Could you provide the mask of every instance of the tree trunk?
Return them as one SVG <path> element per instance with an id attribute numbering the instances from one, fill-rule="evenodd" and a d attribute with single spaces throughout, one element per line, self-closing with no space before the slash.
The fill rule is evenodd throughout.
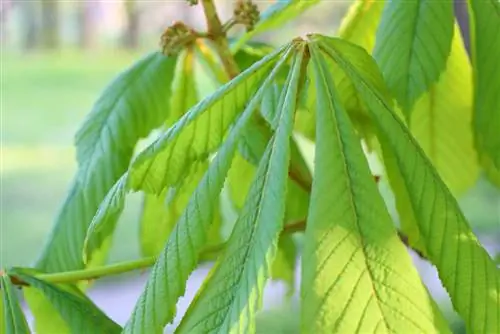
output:
<path id="1" fill-rule="evenodd" d="M 97 7 L 99 3 L 95 1 L 77 1 L 78 19 L 78 44 L 80 48 L 85 49 L 89 49 L 95 46 L 96 39 L 97 25 L 96 15 Z"/>
<path id="2" fill-rule="evenodd" d="M 41 36 L 42 40 L 42 44 L 44 48 L 49 49 L 55 49 L 59 47 L 59 4 L 57 0 L 41 0 L 42 9 Z"/>
<path id="3" fill-rule="evenodd" d="M 125 0 L 126 23 L 126 27 L 123 34 L 122 39 L 123 43 L 123 47 L 127 49 L 135 49 L 139 46 L 140 28 L 140 15 L 137 4 L 136 0 Z"/>

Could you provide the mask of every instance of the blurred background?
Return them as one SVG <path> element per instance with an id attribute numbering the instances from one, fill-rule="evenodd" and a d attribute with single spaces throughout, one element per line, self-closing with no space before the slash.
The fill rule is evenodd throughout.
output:
<path id="1" fill-rule="evenodd" d="M 181 20 L 197 28 L 204 28 L 204 19 L 199 7 L 189 7 L 185 0 L 78 0 L 2 0 L 0 13 L 1 37 L 1 170 L 1 248 L 0 267 L 31 265 L 36 258 L 51 228 L 59 207 L 64 199 L 76 166 L 73 145 L 74 134 L 102 90 L 121 71 L 147 52 L 157 49 L 161 32 L 175 20 Z M 500 250 L 500 192 L 482 178 L 476 187 L 459 200 L 463 209 L 481 240 L 492 254 Z M 128 317 L 147 277 L 147 273 L 135 273 L 98 281 L 90 291 L 91 297 L 116 321 L 123 324 Z M 325 1 L 276 33 L 260 36 L 261 40 L 277 45 L 288 41 L 291 37 L 309 32 L 334 34 L 352 1 Z M 137 220 L 140 200 L 132 195 L 119 225 L 110 258 L 111 262 L 140 258 L 137 240 Z M 414 258 L 432 293 L 447 312 L 457 331 L 461 331 L 460 322 L 454 317 L 446 293 L 439 284 L 435 270 L 430 265 Z M 190 277 L 187 294 L 180 302 L 179 318 L 210 268 L 204 265 Z M 277 281 L 266 287 L 265 309 L 279 308 L 287 289 Z M 216 1 L 223 18 L 228 18 L 232 11 L 232 0 Z M 273 313 L 272 317 L 264 314 L 260 321 L 269 322 L 282 318 Z M 273 1 L 257 1 L 262 10 Z M 286 318 L 293 312 L 287 309 L 280 313 Z"/>

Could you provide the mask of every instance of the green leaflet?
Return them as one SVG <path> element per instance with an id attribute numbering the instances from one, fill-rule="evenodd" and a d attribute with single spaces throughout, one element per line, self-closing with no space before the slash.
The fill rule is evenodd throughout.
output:
<path id="1" fill-rule="evenodd" d="M 227 185 L 230 199 L 239 213 L 243 207 L 255 175 L 256 170 L 255 166 L 243 158 L 240 154 L 236 154 L 228 174 Z M 290 293 L 293 293 L 294 283 L 295 259 L 297 255 L 297 248 L 291 235 L 282 235 L 278 244 L 278 251 L 271 270 L 271 278 L 284 280 L 288 284 Z M 285 222 L 295 221 L 300 219 L 306 217 L 309 200 L 309 195 L 293 181 L 288 180 L 286 200 Z"/>
<path id="2" fill-rule="evenodd" d="M 284 49 L 284 47 L 265 57 L 231 81 L 224 85 L 213 94 L 196 105 L 187 113 L 163 135 L 137 156 L 130 169 L 130 188 L 134 190 L 141 189 L 148 193 L 160 194 L 167 186 L 176 184 L 185 176 L 185 172 L 193 162 L 206 159 L 219 145 L 223 140 L 227 130 L 241 112 L 249 97 L 255 93 Z"/>
<path id="3" fill-rule="evenodd" d="M 13 269 L 8 273 L 17 277 L 42 293 L 64 320 L 72 333 L 120 333 L 121 327 L 115 323 L 93 304 L 91 300 L 75 287 L 70 285 L 56 285 L 46 282 L 28 274 L 28 272 L 22 269 Z"/>
<path id="4" fill-rule="evenodd" d="M 310 7 L 320 2 L 317 0 L 309 0 L 305 1 L 301 0 L 278 0 L 264 11 L 260 15 L 260 19 L 255 26 L 254 29 L 243 34 L 231 47 L 232 51 L 235 52 L 241 48 L 245 44 L 256 35 L 263 33 L 269 30 L 277 28 L 289 21 L 291 21 L 300 15 Z"/>
<path id="5" fill-rule="evenodd" d="M 117 77 L 103 93 L 97 102 L 76 137 L 77 154 L 79 169 L 67 198 L 60 211 L 50 238 L 37 263 L 37 267 L 48 272 L 57 272 L 84 268 L 81 255 L 87 229 L 101 202 L 112 186 L 127 169 L 137 141 L 163 122 L 169 113 L 170 84 L 176 60 L 175 58 L 168 58 L 159 53 L 153 53 L 141 60 Z M 96 257 L 103 258 L 104 253 Z"/>
<path id="6" fill-rule="evenodd" d="M 147 194 L 159 195 L 170 187 L 175 187 L 186 177 L 192 165 L 200 161 L 205 161 L 218 147 L 223 140 L 228 129 L 241 112 L 248 99 L 259 87 L 265 79 L 266 75 L 282 53 L 284 47 L 270 54 L 233 80 L 193 107 L 153 143 L 140 153 L 132 163 L 129 169 L 112 188 L 107 195 L 88 229 L 84 247 L 84 258 L 88 261 L 91 257 L 94 250 L 100 247 L 106 236 L 110 235 L 114 229 L 116 221 L 113 217 L 122 210 L 126 193 L 131 190 L 136 191 L 142 190 Z"/>
<path id="7" fill-rule="evenodd" d="M 445 70 L 440 77 L 438 82 L 432 85 L 429 91 L 418 100 L 412 112 L 410 126 L 413 135 L 453 194 L 458 195 L 469 189 L 476 181 L 479 175 L 479 168 L 476 157 L 471 126 L 472 114 L 472 76 L 471 69 L 463 43 L 458 26 L 455 24 L 455 33 L 451 51 Z"/>
<path id="8" fill-rule="evenodd" d="M 81 269 L 85 266 L 81 256 L 87 230 L 102 201 L 107 193 L 128 167 L 137 141 L 162 123 L 169 114 L 169 101 L 171 93 L 171 81 L 177 58 L 166 57 L 156 52 L 147 56 L 119 75 L 105 90 L 94 106 L 87 119 L 76 135 L 78 170 L 67 197 L 60 210 L 54 226 L 36 266 L 46 272 L 58 272 Z M 50 307 L 47 301 L 40 295 L 33 294 L 28 300 L 35 317 L 36 328 L 52 328 L 53 322 L 37 312 L 45 313 L 45 309 Z M 92 255 L 93 261 L 85 263 L 87 268 L 99 264 L 105 259 L 111 239 L 103 240 L 98 252 Z M 110 219 L 117 220 L 120 214 L 121 208 Z"/>
<path id="9" fill-rule="evenodd" d="M 146 194 L 145 197 L 140 226 L 140 243 L 142 252 L 144 256 L 157 256 L 162 251 L 166 241 L 182 213 L 188 204 L 190 198 L 208 168 L 208 162 L 204 162 L 193 165 L 193 170 L 182 182 L 178 187 L 172 187 L 165 191 L 157 197 L 156 195 Z"/>
<path id="10" fill-rule="evenodd" d="M 128 174 L 124 174 L 120 179 L 110 190 L 108 194 L 104 199 L 89 228 L 84 244 L 84 259 L 86 263 L 93 259 L 93 255 L 98 249 L 102 249 L 105 243 L 113 233 L 116 227 L 116 224 L 123 208 L 127 191 L 126 186 L 128 179 Z M 195 76 L 193 72 L 194 62 L 194 56 L 192 48 L 184 51 L 179 56 L 176 66 L 176 70 L 172 87 L 172 95 L 170 101 L 170 108 L 171 112 L 166 122 L 166 126 L 170 126 L 174 123 L 192 106 L 196 103 L 197 99 L 194 80 Z M 163 233 L 158 233 L 154 236 L 160 237 L 158 253 L 163 247 L 162 236 L 166 237 Z M 155 196 L 151 195 L 146 194 L 146 196 Z"/>
<path id="11" fill-rule="evenodd" d="M 253 64 L 261 59 L 268 54 L 273 52 L 274 47 L 264 43 L 252 41 L 248 41 L 237 50 L 234 54 L 234 58 L 239 67 L 243 71 L 252 66 Z"/>
<path id="12" fill-rule="evenodd" d="M 499 133 L 500 125 L 500 72 L 499 68 L 500 50 L 500 2 L 496 0 L 469 0 L 470 19 L 472 59 L 474 70 L 474 115 L 473 120 L 475 136 L 475 144 L 479 152 L 480 161 L 490 179 L 500 187 L 500 137 Z"/>
<path id="13" fill-rule="evenodd" d="M 368 0 L 356 0 L 350 7 L 348 12 L 342 21 L 338 32 L 338 36 L 350 42 L 358 45 L 364 48 L 367 52 L 371 53 L 375 45 L 375 36 L 380 20 L 383 9 L 386 3 L 384 0 L 380 1 Z"/>
<path id="14" fill-rule="evenodd" d="M 230 132 L 202 180 L 193 194 L 186 208 L 169 237 L 165 247 L 158 260 L 153 268 L 146 286 L 137 303 L 131 317 L 124 328 L 124 333 L 162 333 L 165 325 L 174 318 L 177 299 L 184 293 L 186 281 L 188 277 L 197 264 L 199 254 L 205 244 L 215 206 L 218 206 L 220 193 L 243 131 L 252 118 L 264 91 L 274 79 L 282 65 L 286 62 L 290 53 L 290 47 L 286 48 L 284 56 L 278 53 L 257 64 L 251 73 L 257 75 L 262 68 L 269 69 L 269 65 L 274 65 L 277 57 L 281 56 L 276 65 L 263 82 L 259 82 L 260 89 L 251 97 L 250 101 L 241 101 L 242 97 L 233 97 L 230 101 L 238 102 L 234 108 L 246 105 L 245 109 Z M 252 85 L 252 77 L 244 74 L 241 77 L 248 81 L 248 86 Z M 231 109 L 225 109 L 225 114 L 238 111 Z M 226 90 L 233 87 L 234 83 L 224 86 Z M 236 79 L 244 87 L 245 83 Z M 224 94 L 231 94 L 225 90 Z M 221 98 L 226 96 L 220 93 Z"/>
<path id="15" fill-rule="evenodd" d="M 0 332 L 7 334 L 19 334 L 30 333 L 30 330 L 20 305 L 15 291 L 9 278 L 6 274 L 0 275 L 0 285 L 2 296 L 0 303 L 2 304 L 0 317 L 2 317 L 4 321 L 0 321 Z"/>
<path id="16" fill-rule="evenodd" d="M 166 125 L 170 126 L 182 117 L 192 106 L 196 104 L 198 100 L 196 88 L 196 77 L 194 71 L 194 65 L 195 57 L 193 48 L 186 49 L 180 55 L 176 65 L 176 69 L 172 86 L 172 94 L 170 100 L 170 113 Z"/>
<path id="17" fill-rule="evenodd" d="M 450 51 L 453 33 L 454 18 L 453 1 L 427 0 L 409 0 L 407 1 L 389 1 L 384 8 L 380 24 L 378 28 L 375 47 L 373 54 L 383 74 L 387 84 L 402 108 L 408 119 L 412 108 L 418 98 L 427 91 L 438 79 L 445 67 Z"/>
<path id="18" fill-rule="evenodd" d="M 23 291 L 25 299 L 30 309 L 35 316 L 34 327 L 34 332 L 38 334 L 50 334 L 54 333 L 61 334 L 72 334 L 67 324 L 51 303 L 45 298 L 43 293 L 35 288 L 31 287 L 24 287 Z"/>
<path id="19" fill-rule="evenodd" d="M 345 18 L 341 25 L 339 32 L 339 36 L 344 39 L 357 43 L 362 47 L 370 51 L 374 47 L 375 32 L 385 1 L 360 0 L 354 4 L 350 10 L 350 14 Z M 340 98 L 343 105 L 353 120 L 356 130 L 371 148 L 374 131 L 372 122 L 367 114 L 366 107 L 358 94 L 352 81 L 337 64 L 329 59 L 326 59 Z M 315 135 L 315 127 L 316 99 L 315 84 L 310 84 L 308 88 L 307 100 L 306 105 L 308 110 L 297 113 L 296 131 L 297 130 L 308 138 L 314 141 Z M 390 94 L 383 82 L 377 77 L 373 77 L 372 82 L 390 99 Z M 315 75 L 314 71 L 310 70 L 308 76 L 312 83 L 315 83 Z M 358 61 L 358 66 L 362 67 L 367 66 Z"/>
<path id="20" fill-rule="evenodd" d="M 293 118 L 301 73 L 303 68 L 303 49 L 297 51 L 286 87 L 286 98 L 280 112 L 280 120 L 276 132 L 269 142 L 260 162 L 253 182 L 241 213 L 238 218 L 225 250 L 217 262 L 192 303 L 177 330 L 180 333 L 218 332 L 223 333 L 240 333 L 255 332 L 255 312 L 260 307 L 262 292 L 266 278 L 268 278 L 271 262 L 275 256 L 279 235 L 283 227 L 283 220 L 285 209 L 285 197 L 290 153 L 290 142 L 293 125 Z"/>
<path id="21" fill-rule="evenodd" d="M 500 331 L 500 273 L 490 257 L 480 244 L 470 228 L 457 203 L 423 152 L 405 126 L 387 103 L 385 99 L 366 78 L 367 73 L 358 69 L 350 60 L 354 58 L 362 59 L 371 66 L 371 72 L 378 72 L 376 64 L 365 52 L 342 41 L 318 37 L 322 49 L 342 66 L 355 83 L 360 94 L 370 108 L 369 110 L 380 132 L 380 138 L 386 139 L 388 148 L 393 153 L 400 172 L 429 258 L 437 268 L 441 281 L 451 297 L 454 308 L 464 318 L 468 331 L 480 333 L 494 333 Z"/>
<path id="22" fill-rule="evenodd" d="M 389 214 L 375 184 L 359 140 L 346 112 L 341 104 L 326 62 L 316 46 L 311 45 L 312 60 L 317 80 L 316 84 L 318 105 L 317 110 L 316 160 L 311 203 L 306 230 L 302 260 L 302 304 L 307 306 L 302 309 L 302 332 L 327 333 L 404 332 L 427 333 L 448 332 L 444 318 L 434 313 L 433 305 L 404 246 L 399 239 Z"/>
<path id="23" fill-rule="evenodd" d="M 203 175 L 207 167 L 207 162 L 202 162 L 191 167 L 192 171 L 177 186 L 166 189 L 159 195 L 145 193 L 140 222 L 140 244 L 143 256 L 155 256 L 159 254 L 163 248 L 164 244 L 173 228 L 178 218 L 186 206 L 190 196 Z M 167 122 L 168 126 L 172 125 L 194 105 L 197 103 L 198 99 L 197 95 L 194 68 L 194 52 L 192 48 L 181 54 L 177 66 L 172 89 L 173 90 L 170 107 L 172 111 L 171 116 Z"/>

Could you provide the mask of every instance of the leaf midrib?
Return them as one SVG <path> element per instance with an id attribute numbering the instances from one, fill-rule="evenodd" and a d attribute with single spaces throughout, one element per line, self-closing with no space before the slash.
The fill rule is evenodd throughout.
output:
<path id="1" fill-rule="evenodd" d="M 351 214 L 352 212 L 357 232 L 357 238 L 360 244 L 363 255 L 363 258 L 367 272 L 370 277 L 370 284 L 372 288 L 372 294 L 375 298 L 380 314 L 385 326 L 389 331 L 391 330 L 387 322 L 379 300 L 380 298 L 375 288 L 372 269 L 367 260 L 367 256 L 365 250 L 365 245 L 363 241 L 361 230 L 359 223 L 359 213 L 352 192 L 352 176 L 346 163 L 347 160 L 345 154 L 346 148 L 339 131 L 338 122 L 335 113 L 331 114 L 334 119 L 336 126 L 336 135 L 339 146 L 343 148 L 339 152 L 341 155 L 348 188 L 349 199 L 352 209 Z M 329 85 L 324 75 L 324 71 L 320 71 L 321 78 L 327 94 L 330 95 Z M 337 110 L 333 104 L 333 96 L 329 96 L 328 103 L 332 111 L 336 111 Z M 337 322 L 334 326 L 338 326 Z"/>
<path id="2" fill-rule="evenodd" d="M 13 325 L 15 330 L 14 333 L 22 332 L 17 325 L 18 325 L 16 320 L 17 318 L 14 312 L 14 310 L 15 304 L 11 295 L 11 287 L 6 285 L 10 284 L 10 282 L 8 282 L 9 278 L 8 276 L 7 276 L 2 276 L 2 281 L 4 281 L 3 287 L 5 292 L 2 294 L 5 296 L 7 300 L 8 306 L 11 316 L 11 322 Z M 7 319 L 4 320 L 8 321 Z"/>

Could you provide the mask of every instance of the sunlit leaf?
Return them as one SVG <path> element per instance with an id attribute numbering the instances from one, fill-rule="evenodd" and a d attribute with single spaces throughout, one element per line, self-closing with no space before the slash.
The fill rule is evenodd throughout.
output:
<path id="1" fill-rule="evenodd" d="M 417 102 L 412 112 L 410 126 L 412 133 L 447 185 L 455 195 L 461 194 L 475 183 L 480 173 L 473 141 L 472 127 L 471 127 L 473 103 L 472 96 L 472 72 L 463 43 L 458 26 L 455 26 L 455 33 L 451 53 L 448 59 L 445 71 L 441 75 L 438 82 L 432 85 L 429 89 Z"/>
<path id="2" fill-rule="evenodd" d="M 269 30 L 277 28 L 289 21 L 291 21 L 315 4 L 319 3 L 319 0 L 278 0 L 261 13 L 260 14 L 260 19 L 253 29 L 243 34 L 232 46 L 232 50 L 235 51 L 241 48 L 246 43 L 255 36 Z"/>
<path id="3" fill-rule="evenodd" d="M 140 242 L 143 255 L 148 256 L 157 256 L 164 247 L 166 241 L 182 213 L 186 207 L 193 192 L 208 168 L 208 164 L 206 162 L 193 165 L 193 170 L 182 182 L 179 186 L 170 188 L 158 196 L 151 194 L 146 194 L 142 211 L 140 227 Z"/>
<path id="4" fill-rule="evenodd" d="M 475 143 L 478 150 L 481 163 L 491 180 L 500 186 L 500 137 L 499 133 L 500 125 L 500 68 L 499 64 L 500 54 L 500 2 L 496 0 L 469 0 L 470 8 L 471 30 L 472 34 L 471 39 L 472 59 L 474 70 L 474 117 Z"/>
<path id="5" fill-rule="evenodd" d="M 384 8 L 380 24 L 378 28 L 375 47 L 373 54 L 391 91 L 401 106 L 405 114 L 408 118 L 412 108 L 417 99 L 429 89 L 433 83 L 437 82 L 444 69 L 450 52 L 453 33 L 454 15 L 452 1 L 427 0 L 411 0 L 407 1 L 388 1 Z"/>
<path id="6" fill-rule="evenodd" d="M 47 298 L 45 298 L 42 292 L 33 287 L 24 287 L 23 292 L 25 299 L 28 304 L 31 311 L 34 316 L 33 328 L 35 333 L 42 334 L 49 334 L 53 333 L 62 334 L 71 334 L 71 331 L 67 324 L 56 309 Z"/>
<path id="7" fill-rule="evenodd" d="M 130 174 L 130 187 L 136 191 L 140 189 L 150 193 L 160 194 L 167 185 L 175 185 L 185 176 L 185 172 L 193 162 L 204 160 L 220 145 L 227 130 L 241 112 L 248 99 L 256 92 L 283 51 L 282 47 L 260 61 L 193 107 L 193 108 L 162 136 L 142 152 L 132 164 Z"/>
<path id="8" fill-rule="evenodd" d="M 290 155 L 290 142 L 297 94 L 302 68 L 302 52 L 295 56 L 288 83 L 285 87 L 287 96 L 280 112 L 280 120 L 276 132 L 270 141 L 260 162 L 243 208 L 224 251 L 193 302 L 189 308 L 177 330 L 179 333 L 212 332 L 234 333 L 235 332 L 255 332 L 255 312 L 260 306 L 265 281 L 269 276 L 271 262 L 275 256 L 279 235 L 283 226 L 283 218 L 285 210 L 285 196 Z"/>
<path id="9" fill-rule="evenodd" d="M 290 53 L 288 47 L 285 55 L 282 55 L 275 67 L 263 82 L 254 83 L 261 87 L 256 92 L 248 93 L 246 101 L 243 96 L 231 97 L 232 90 L 224 91 L 218 95 L 221 99 L 228 98 L 224 114 L 220 116 L 225 121 L 225 116 L 232 112 L 237 115 L 240 107 L 246 105 L 245 109 L 230 132 L 190 200 L 186 208 L 169 237 L 165 247 L 152 270 L 150 277 L 143 292 L 140 297 L 131 316 L 124 329 L 124 333 L 162 333 L 165 325 L 172 320 L 175 314 L 177 300 L 184 292 L 187 278 L 196 267 L 201 250 L 205 245 L 212 220 L 215 206 L 219 204 L 219 196 L 236 150 L 238 143 L 262 98 L 262 94 L 273 80 Z M 257 69 L 271 69 L 267 65 L 274 65 L 280 53 L 266 59 L 257 65 Z M 253 83 L 252 76 L 246 75 L 239 83 L 248 88 Z M 205 111 L 205 113 L 223 111 L 219 109 Z M 168 166 L 163 165 L 163 173 L 169 171 Z M 227 85 L 225 89 L 234 87 L 234 83 Z M 258 75 L 260 71 L 250 71 L 254 75 Z M 225 103 L 219 101 L 219 108 L 223 107 Z"/>
<path id="10" fill-rule="evenodd" d="M 49 283 L 30 275 L 24 269 L 13 269 L 8 273 L 20 279 L 41 292 L 50 302 L 67 324 L 72 333 L 121 333 L 121 327 L 109 318 L 99 309 L 93 304 L 91 300 L 75 287 L 68 285 L 56 285 Z"/>
<path id="11" fill-rule="evenodd" d="M 175 187 L 171 187 L 163 191 L 160 195 L 152 194 L 145 194 L 143 204 L 140 222 L 140 243 L 142 254 L 146 256 L 157 256 L 163 248 L 165 242 L 175 223 L 187 204 L 189 197 L 206 170 L 206 163 L 202 162 L 201 164 L 196 164 L 192 167 L 193 171 Z M 196 90 L 196 77 L 194 71 L 194 54 L 193 49 L 188 49 L 187 52 L 182 53 L 177 64 L 173 86 L 172 84 L 171 113 L 167 125 L 171 125 L 175 122 L 198 101 Z"/>
<path id="12" fill-rule="evenodd" d="M 170 126 L 183 116 L 190 108 L 198 102 L 196 87 L 196 77 L 194 71 L 194 50 L 190 48 L 181 53 L 177 62 L 176 67 L 175 74 L 173 78 L 172 88 L 172 93 L 170 101 L 170 113 L 167 122 L 167 126 Z"/>
<path id="13" fill-rule="evenodd" d="M 375 31 L 381 12 L 384 2 L 374 2 L 367 0 L 361 0 L 355 3 L 350 15 L 346 19 L 341 26 L 339 33 L 341 38 L 357 43 L 368 50 L 373 47 L 375 36 Z M 353 120 L 356 130 L 371 148 L 371 141 L 374 136 L 374 127 L 366 110 L 366 106 L 360 98 L 351 79 L 347 76 L 339 65 L 329 59 L 325 59 L 332 74 L 338 93 L 343 105 Z M 307 110 L 298 113 L 297 117 L 296 128 L 301 134 L 314 141 L 315 137 L 316 115 L 316 99 L 315 84 L 309 84 L 306 105 Z M 370 79 L 385 95 L 389 100 L 391 96 L 384 84 L 377 76 Z M 309 71 L 309 78 L 311 83 L 315 82 L 315 75 L 314 71 Z M 354 59 L 361 68 L 367 65 Z M 375 22 L 369 24 L 371 19 Z"/>
<path id="14" fill-rule="evenodd" d="M 342 21 L 337 35 L 342 38 L 350 42 L 358 45 L 364 48 L 367 52 L 371 53 L 375 45 L 375 37 L 378 25 L 379 25 L 382 12 L 387 1 L 361 0 L 356 0 L 350 7 L 347 14 L 344 17 Z"/>
<path id="15" fill-rule="evenodd" d="M 255 93 L 266 78 L 266 75 L 279 58 L 285 48 L 285 46 L 266 57 L 243 73 L 194 106 L 163 134 L 138 155 L 131 164 L 128 172 L 123 175 L 108 193 L 89 227 L 85 241 L 84 257 L 89 261 L 95 249 L 98 249 L 106 238 L 114 229 L 116 222 L 114 215 L 123 209 L 126 192 L 143 190 L 146 194 L 161 195 L 166 189 L 179 185 L 189 172 L 192 165 L 201 161 L 206 161 L 213 152 L 218 148 L 231 125 L 240 114 L 250 96 Z"/>
<path id="16" fill-rule="evenodd" d="M 342 41 L 320 37 L 322 50 L 342 66 L 355 83 L 360 94 L 364 99 L 379 131 L 379 136 L 386 145 L 386 150 L 391 150 L 395 157 L 395 163 L 400 171 L 411 206 L 430 261 L 437 267 L 440 279 L 450 296 L 455 310 L 462 316 L 469 331 L 481 333 L 494 333 L 500 330 L 498 321 L 500 312 L 500 272 L 489 255 L 481 245 L 470 228 L 456 201 L 407 128 L 396 115 L 385 99 L 366 77 L 368 73 L 357 68 L 350 60 L 354 58 L 361 59 L 371 67 L 371 72 L 378 72 L 377 67 L 373 60 L 363 50 Z"/>
<path id="17" fill-rule="evenodd" d="M 404 332 L 415 332 L 428 333 L 447 332 L 446 323 L 435 311 L 409 255 L 400 241 L 384 203 L 372 176 L 358 137 L 337 93 L 326 62 L 317 47 L 312 45 L 312 60 L 317 80 L 316 84 L 318 104 L 317 113 L 316 160 L 311 205 L 306 227 L 302 267 L 302 301 L 303 305 L 301 326 L 304 331 L 325 333 Z"/>
<path id="18" fill-rule="evenodd" d="M 8 334 L 19 334 L 30 333 L 30 330 L 23 312 L 20 305 L 18 298 L 10 279 L 6 274 L 0 275 L 0 285 L 2 297 L 1 301 L 2 307 L 0 307 L 1 314 L 0 315 L 3 319 L 0 323 L 0 332 Z"/>

